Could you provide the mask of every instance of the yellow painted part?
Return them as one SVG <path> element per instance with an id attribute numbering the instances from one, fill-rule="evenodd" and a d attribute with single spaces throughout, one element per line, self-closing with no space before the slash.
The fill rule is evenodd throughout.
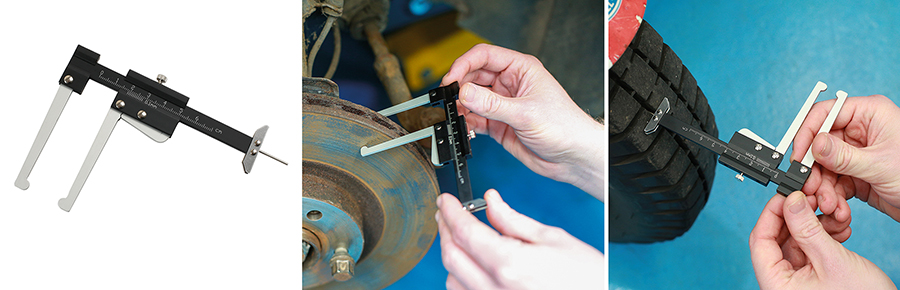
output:
<path id="1" fill-rule="evenodd" d="M 404 73 L 411 90 L 415 91 L 423 89 L 434 82 L 439 81 L 449 70 L 454 60 L 467 51 L 476 44 L 481 43 L 487 43 L 486 40 L 470 32 L 463 30 L 459 30 L 439 42 L 424 48 L 411 55 L 402 58 Z"/>
<path id="2" fill-rule="evenodd" d="M 447 16 L 442 16 L 419 23 L 387 36 L 386 41 L 390 50 L 400 58 L 403 68 L 403 72 L 411 91 L 416 91 L 424 89 L 431 84 L 440 80 L 449 69 L 455 59 L 467 51 L 473 46 L 479 43 L 489 43 L 488 41 L 471 32 L 455 27 L 455 14 Z"/>

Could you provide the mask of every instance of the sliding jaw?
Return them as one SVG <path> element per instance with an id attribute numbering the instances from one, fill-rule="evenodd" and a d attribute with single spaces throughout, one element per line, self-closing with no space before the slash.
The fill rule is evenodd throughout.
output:
<path id="1" fill-rule="evenodd" d="M 113 109 L 109 109 L 108 113 L 102 124 L 98 133 L 84 161 L 66 198 L 61 198 L 58 202 L 59 207 L 66 212 L 70 211 L 81 190 L 86 182 L 103 149 L 119 120 L 124 120 L 153 140 L 160 143 L 165 142 L 170 136 L 139 122 L 133 118 Z"/>

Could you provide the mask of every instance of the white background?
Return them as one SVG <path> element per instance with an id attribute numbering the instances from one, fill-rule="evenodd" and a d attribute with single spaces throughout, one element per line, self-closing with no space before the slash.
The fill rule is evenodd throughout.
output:
<path id="1" fill-rule="evenodd" d="M 245 2 L 112 1 L 102 2 L 71 1 L 55 3 L 12 1 L 0 8 L 0 90 L 2 97 L 3 165 L 0 174 L 0 289 L 223 289 L 267 289 L 300 288 L 301 267 L 300 170 L 301 74 L 300 70 L 301 32 L 301 1 L 265 5 Z M 73 94 L 30 176 L 31 187 L 26 192 L 14 187 L 14 181 L 57 90 L 57 81 L 79 43 L 101 55 L 99 63 L 124 75 L 130 68 L 150 78 L 161 72 L 169 77 L 167 86 L 191 98 L 188 105 L 250 136 L 261 125 L 271 126 L 262 149 L 292 163 L 286 167 L 266 157 L 259 157 L 251 174 L 244 174 L 240 165 L 243 154 L 182 124 L 167 143 L 154 142 L 126 123 L 119 122 L 71 212 L 60 211 L 56 201 L 66 195 L 116 93 L 92 80 L 81 95 Z"/>

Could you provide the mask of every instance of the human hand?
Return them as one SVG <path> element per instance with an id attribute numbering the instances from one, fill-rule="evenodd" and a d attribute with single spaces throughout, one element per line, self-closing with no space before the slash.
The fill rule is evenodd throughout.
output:
<path id="1" fill-rule="evenodd" d="M 831 216 L 823 215 L 817 217 L 806 196 L 801 192 L 795 192 L 786 198 L 777 194 L 767 203 L 756 225 L 750 235 L 749 244 L 754 271 L 761 289 L 897 289 L 893 283 L 881 269 L 868 260 L 845 248 L 840 243 L 850 237 L 849 221 L 839 222 Z"/>
<path id="2" fill-rule="evenodd" d="M 475 46 L 456 60 L 442 80 L 442 86 L 458 80 L 461 85 L 459 99 L 462 106 L 459 111 L 465 115 L 469 128 L 480 134 L 487 133 L 532 171 L 555 180 L 570 183 L 603 201 L 603 167 L 606 146 L 602 140 L 605 133 L 604 126 L 593 119 L 574 103 L 562 87 L 535 57 L 496 46 L 480 44 Z"/>
<path id="3" fill-rule="evenodd" d="M 832 106 L 835 100 L 823 101 L 815 104 L 798 132 L 793 144 L 792 160 L 800 160 L 810 146 L 818 165 L 813 167 L 802 192 L 816 195 L 819 209 L 826 215 L 834 214 L 835 218 L 842 221 L 850 218 L 850 210 L 846 200 L 854 196 L 892 217 L 894 220 L 900 221 L 900 172 L 900 109 L 889 99 L 880 95 L 848 98 L 836 119 L 830 133 L 816 134 Z"/>
<path id="4" fill-rule="evenodd" d="M 482 223 L 462 207 L 459 201 L 451 195 L 443 194 L 438 197 L 437 202 L 439 209 L 435 216 L 439 227 L 442 261 L 449 273 L 446 283 L 447 289 L 579 289 L 604 287 L 606 283 L 606 272 L 603 254 L 559 228 L 544 225 L 511 209 L 501 198 L 498 192 L 494 189 L 486 191 L 485 198 L 488 204 L 487 217 L 497 231 Z"/>

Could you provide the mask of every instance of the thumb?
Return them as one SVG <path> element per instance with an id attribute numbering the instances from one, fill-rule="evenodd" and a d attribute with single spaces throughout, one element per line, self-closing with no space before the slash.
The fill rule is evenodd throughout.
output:
<path id="1" fill-rule="evenodd" d="M 496 190 L 491 189 L 486 192 L 484 196 L 488 204 L 487 213 L 488 219 L 493 227 L 503 235 L 533 243 L 544 241 L 544 233 L 549 227 L 512 209 L 509 205 L 504 202 Z"/>
<path id="2" fill-rule="evenodd" d="M 872 170 L 871 166 L 877 163 L 871 155 L 857 147 L 851 145 L 828 133 L 820 133 L 815 138 L 811 148 L 814 158 L 821 166 L 838 174 L 861 178 L 865 180 L 873 172 L 877 172 L 877 170 Z"/>
<path id="3" fill-rule="evenodd" d="M 835 256 L 840 250 L 843 247 L 828 234 L 814 212 L 808 204 L 806 195 L 797 190 L 788 196 L 783 205 L 783 212 L 786 225 L 791 235 L 816 269 L 821 269 L 823 261 L 829 257 Z"/>
<path id="4" fill-rule="evenodd" d="M 517 120 L 518 104 L 511 98 L 505 97 L 498 94 L 487 88 L 471 83 L 465 83 L 461 89 L 461 93 L 460 97 L 462 105 L 472 112 L 485 118 L 499 121 L 509 124 Z"/>

